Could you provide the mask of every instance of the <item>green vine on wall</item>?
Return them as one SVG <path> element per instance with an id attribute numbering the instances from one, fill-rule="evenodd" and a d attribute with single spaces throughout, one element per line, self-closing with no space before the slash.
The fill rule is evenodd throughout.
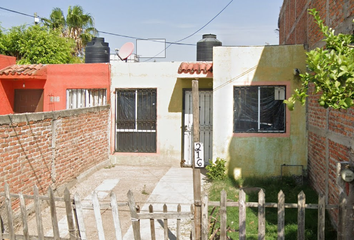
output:
<path id="1" fill-rule="evenodd" d="M 320 93 L 321 95 L 318 101 L 320 105 L 325 108 L 342 109 L 347 109 L 354 105 L 354 36 L 347 34 L 340 34 L 335 35 L 335 31 L 327 26 L 325 26 L 316 9 L 309 9 L 309 14 L 313 15 L 315 20 L 321 31 L 325 36 L 324 40 L 327 45 L 323 48 L 316 48 L 306 53 L 307 57 L 306 63 L 307 65 L 307 72 L 300 75 L 302 84 L 300 88 L 296 89 L 294 93 L 289 99 L 284 101 L 290 110 L 293 110 L 295 102 L 299 102 L 304 105 L 308 96 L 308 91 L 309 83 L 313 83 L 315 87 L 315 93 Z"/>

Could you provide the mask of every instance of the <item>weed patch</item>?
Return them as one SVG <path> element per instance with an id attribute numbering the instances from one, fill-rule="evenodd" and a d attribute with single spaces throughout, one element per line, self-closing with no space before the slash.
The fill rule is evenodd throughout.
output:
<path id="1" fill-rule="evenodd" d="M 302 190 L 306 196 L 306 203 L 318 204 L 318 195 L 309 185 L 305 180 L 302 185 L 294 178 L 290 177 L 276 178 L 262 178 L 252 177 L 237 181 L 229 178 L 222 180 L 213 181 L 209 189 L 209 201 L 220 201 L 221 191 L 224 189 L 227 193 L 227 201 L 238 201 L 238 195 L 241 185 L 246 194 L 246 202 L 258 202 L 258 192 L 261 188 L 265 193 L 265 199 L 267 203 L 278 203 L 278 194 L 281 189 L 285 193 L 285 203 L 297 203 L 298 199 L 298 195 Z M 306 209 L 305 214 L 305 239 L 317 239 L 317 229 L 318 213 L 317 209 Z M 258 209 L 248 207 L 246 211 L 246 229 L 247 239 L 258 239 Z M 285 209 L 285 239 L 297 239 L 297 209 Z M 227 207 L 227 228 L 229 239 L 238 239 L 238 227 L 239 211 L 238 207 Z M 277 208 L 266 208 L 266 239 L 277 239 Z M 210 235 L 214 234 L 214 239 L 218 239 L 220 222 L 219 207 L 209 207 L 209 213 L 211 217 L 210 230 Z M 326 215 L 326 239 L 336 239 L 336 233 L 329 221 L 329 216 Z"/>

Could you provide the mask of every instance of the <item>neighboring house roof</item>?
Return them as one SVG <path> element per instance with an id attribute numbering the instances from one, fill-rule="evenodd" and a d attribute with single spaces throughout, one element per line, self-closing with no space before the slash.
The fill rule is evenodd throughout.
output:
<path id="1" fill-rule="evenodd" d="M 42 77 L 46 75 L 44 71 L 46 69 L 46 65 L 40 64 L 29 64 L 27 65 L 12 65 L 7 67 L 0 70 L 0 78 L 4 78 L 4 77 L 8 78 L 19 77 L 25 78 L 30 77 L 36 78 L 34 77 Z"/>
<path id="2" fill-rule="evenodd" d="M 178 72 L 180 74 L 186 73 L 193 74 L 205 74 L 210 75 L 213 71 L 213 63 L 211 62 L 182 62 L 179 67 Z"/>

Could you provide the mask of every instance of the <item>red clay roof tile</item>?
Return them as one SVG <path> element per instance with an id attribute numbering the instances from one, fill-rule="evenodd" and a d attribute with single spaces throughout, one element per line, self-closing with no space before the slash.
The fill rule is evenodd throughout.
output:
<path id="1" fill-rule="evenodd" d="M 41 64 L 30 64 L 28 65 L 12 65 L 0 70 L 0 76 L 3 75 L 7 75 L 5 76 L 12 75 L 26 75 L 30 76 L 35 75 L 37 71 L 42 69 L 45 65 Z"/>
<path id="2" fill-rule="evenodd" d="M 184 73 L 189 73 L 194 74 L 194 73 L 198 74 L 202 73 L 203 74 L 207 74 L 208 72 L 212 73 L 213 69 L 213 63 L 211 62 L 189 62 L 191 63 L 186 62 L 182 62 L 179 67 L 178 72 L 179 74 Z"/>

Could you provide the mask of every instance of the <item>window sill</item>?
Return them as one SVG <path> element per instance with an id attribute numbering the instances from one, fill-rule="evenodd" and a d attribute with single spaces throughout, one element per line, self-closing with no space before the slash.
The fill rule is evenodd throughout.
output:
<path id="1" fill-rule="evenodd" d="M 283 133 L 233 133 L 233 137 L 256 137 L 273 138 L 286 138 L 290 136 L 290 134 L 288 130 L 287 132 Z"/>
<path id="2" fill-rule="evenodd" d="M 151 156 L 158 155 L 160 154 L 156 152 L 154 153 L 138 152 L 114 152 L 113 155 L 130 155 L 134 156 L 138 155 Z"/>

